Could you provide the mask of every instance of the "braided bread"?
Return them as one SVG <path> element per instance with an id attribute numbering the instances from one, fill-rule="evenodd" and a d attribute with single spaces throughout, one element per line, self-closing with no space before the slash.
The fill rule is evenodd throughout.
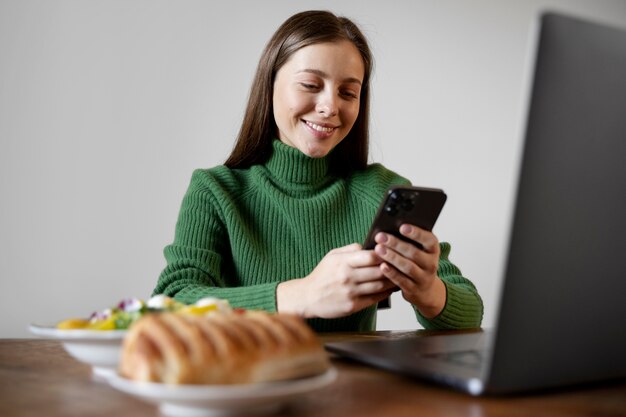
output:
<path id="1" fill-rule="evenodd" d="M 237 384 L 272 381 L 304 377 L 322 373 L 329 368 L 328 358 L 316 335 L 300 317 L 284 314 L 271 314 L 259 311 L 248 311 L 240 314 L 218 314 L 203 316 L 172 313 L 163 313 L 146 315 L 133 324 L 124 340 L 119 370 L 120 374 L 128 379 L 175 384 Z"/>

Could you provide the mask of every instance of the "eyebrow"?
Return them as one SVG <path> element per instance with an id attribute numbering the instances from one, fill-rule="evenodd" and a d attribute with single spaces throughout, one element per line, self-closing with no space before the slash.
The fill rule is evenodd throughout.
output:
<path id="1" fill-rule="evenodd" d="M 296 73 L 311 73 L 319 76 L 325 79 L 328 75 L 324 72 L 320 70 L 316 69 L 311 69 L 307 68 L 299 71 Z M 342 82 L 347 83 L 355 83 L 361 85 L 362 85 L 362 81 L 360 79 L 352 77 L 350 77 L 343 79 Z"/>

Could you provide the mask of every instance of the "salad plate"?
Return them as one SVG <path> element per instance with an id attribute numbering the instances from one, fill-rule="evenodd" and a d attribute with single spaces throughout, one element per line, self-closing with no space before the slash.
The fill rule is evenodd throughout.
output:
<path id="1" fill-rule="evenodd" d="M 59 329 L 53 325 L 31 324 L 29 327 L 30 332 L 42 338 L 53 339 L 62 342 L 65 349 L 72 357 L 81 362 L 90 365 L 95 376 L 105 378 L 107 378 L 116 373 L 120 357 L 123 339 L 127 332 L 126 330 L 100 330 L 78 329 Z"/>
<path id="2" fill-rule="evenodd" d="M 337 369 L 330 368 L 325 373 L 307 378 L 274 382 L 233 385 L 180 385 L 134 381 L 123 377 L 116 373 L 106 380 L 113 387 L 125 393 L 151 403 L 157 404 L 161 413 L 168 416 L 177 417 L 201 417 L 228 416 L 246 414 L 262 414 L 277 411 L 289 401 L 300 395 L 318 390 L 332 383 L 337 378 Z"/>
<path id="3" fill-rule="evenodd" d="M 34 334 L 40 337 L 59 340 L 70 355 L 79 361 L 91 366 L 95 376 L 106 378 L 115 373 L 119 364 L 122 347 L 122 342 L 129 326 L 144 315 L 155 312 L 176 311 L 195 313 L 205 313 L 209 311 L 221 311 L 230 309 L 226 301 L 210 298 L 201 299 L 193 305 L 188 306 L 178 302 L 171 298 L 163 295 L 156 295 L 146 302 L 138 298 L 131 297 L 123 299 L 113 307 L 93 312 L 88 318 L 80 319 L 67 319 L 52 325 L 31 324 L 29 330 Z"/>

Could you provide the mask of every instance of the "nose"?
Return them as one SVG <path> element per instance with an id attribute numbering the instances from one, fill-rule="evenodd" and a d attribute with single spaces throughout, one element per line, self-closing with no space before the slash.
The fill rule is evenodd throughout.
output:
<path id="1" fill-rule="evenodd" d="M 328 93 L 321 96 L 317 104 L 317 112 L 325 117 L 331 117 L 337 115 L 338 111 L 337 97 L 332 93 Z"/>

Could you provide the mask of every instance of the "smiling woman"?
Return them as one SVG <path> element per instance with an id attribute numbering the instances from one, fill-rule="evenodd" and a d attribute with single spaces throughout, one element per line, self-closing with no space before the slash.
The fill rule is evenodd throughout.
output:
<path id="1" fill-rule="evenodd" d="M 208 296 L 227 300 L 235 307 L 292 313 L 308 319 L 311 326 L 318 331 L 375 330 L 377 304 L 396 290 L 411 304 L 420 323 L 426 328 L 463 328 L 480 326 L 483 312 L 482 300 L 474 286 L 449 259 L 450 244 L 439 242 L 435 234 L 412 225 L 402 225 L 400 231 L 408 241 L 381 232 L 376 237 L 376 248 L 365 251 L 361 245 L 384 193 L 390 186 L 410 184 L 409 180 L 378 164 L 368 164 L 369 83 L 372 67 L 372 56 L 365 37 L 351 20 L 324 11 L 310 11 L 296 14 L 281 25 L 267 45 L 259 63 L 243 122 L 234 149 L 224 165 L 194 172 L 180 211 L 174 242 L 164 249 L 168 264 L 160 276 L 154 294 L 167 294 L 187 304 Z"/>
<path id="2" fill-rule="evenodd" d="M 275 91 L 278 87 L 277 78 L 284 66 L 294 66 L 299 54 L 301 61 L 308 57 L 310 63 L 300 62 L 296 70 L 302 78 L 296 81 L 302 88 L 313 92 L 330 75 L 346 72 L 346 78 L 341 77 L 342 84 L 354 87 L 358 84 L 358 90 L 344 89 L 342 95 L 354 95 L 358 102 L 356 106 L 358 110 L 356 120 L 346 134 L 347 140 L 340 140 L 331 156 L 331 169 L 334 173 L 342 175 L 349 174 L 354 170 L 364 169 L 367 164 L 369 136 L 369 81 L 373 64 L 373 58 L 367 41 L 359 29 L 351 20 L 323 11 L 310 11 L 296 14 L 283 23 L 274 34 L 268 43 L 260 59 L 241 128 L 233 151 L 225 163 L 228 168 L 247 168 L 255 164 L 265 162 L 271 153 L 271 143 L 278 135 L 275 99 L 286 101 L 286 97 L 277 97 Z M 313 57 L 303 52 L 310 46 L 315 46 L 317 54 L 334 52 L 334 55 L 325 56 L 320 60 L 310 61 Z M 362 67 L 362 72 L 355 68 L 348 73 L 344 68 L 336 69 L 348 65 L 352 67 Z M 347 51 L 351 52 L 346 57 L 339 53 Z M 340 44 L 350 44 L 344 49 Z M 320 66 L 328 67 L 325 72 Z M 353 54 L 353 50 L 358 52 L 358 56 Z"/>
<path id="3" fill-rule="evenodd" d="M 364 65 L 357 48 L 349 41 L 314 44 L 297 51 L 277 73 L 274 84 L 273 109 L 278 139 L 288 145 L 296 148 L 310 157 L 324 157 L 347 136 L 358 116 L 360 91 L 364 74 Z"/>

